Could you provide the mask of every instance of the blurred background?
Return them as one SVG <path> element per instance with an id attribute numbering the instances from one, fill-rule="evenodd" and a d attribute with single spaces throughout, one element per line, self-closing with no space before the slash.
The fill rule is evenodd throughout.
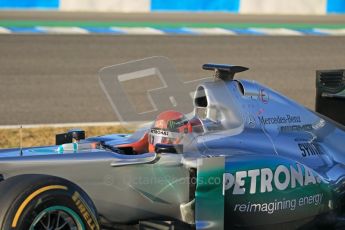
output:
<path id="1" fill-rule="evenodd" d="M 201 65 L 208 62 L 225 63 L 250 67 L 249 71 L 238 75 L 239 78 L 253 79 L 262 83 L 313 109 L 315 101 L 315 71 L 319 69 L 345 69 L 345 0 L 160 0 L 0 0 L 0 123 L 2 127 L 13 128 L 19 125 L 66 124 L 101 124 L 117 122 L 119 120 L 98 83 L 98 71 L 102 67 L 152 56 L 165 56 L 171 59 L 179 74 L 180 80 L 184 82 L 206 77 L 211 74 L 201 70 Z M 189 93 L 177 88 L 178 93 L 186 94 L 186 101 L 190 100 Z"/>

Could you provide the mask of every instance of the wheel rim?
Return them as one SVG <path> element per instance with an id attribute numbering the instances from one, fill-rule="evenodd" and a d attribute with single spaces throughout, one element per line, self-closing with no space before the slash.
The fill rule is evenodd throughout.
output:
<path id="1" fill-rule="evenodd" d="M 46 209 L 40 212 L 35 218 L 33 222 L 30 227 L 30 230 L 85 230 L 84 224 L 78 214 L 71 209 L 63 206 L 54 206 Z"/>

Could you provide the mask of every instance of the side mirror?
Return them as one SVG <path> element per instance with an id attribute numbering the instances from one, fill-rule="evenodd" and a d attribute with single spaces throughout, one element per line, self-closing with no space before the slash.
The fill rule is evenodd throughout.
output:
<path id="1" fill-rule="evenodd" d="M 77 142 L 81 140 L 85 139 L 85 132 L 84 130 L 76 129 L 72 129 L 65 133 L 59 134 L 56 135 L 56 145 L 61 145 L 66 143 L 70 143 Z"/>
<path id="2" fill-rule="evenodd" d="M 169 144 L 156 144 L 155 147 L 155 151 L 157 154 L 162 153 L 170 153 L 179 154 L 183 153 L 183 145 L 181 144 L 175 144 L 177 145 Z"/>

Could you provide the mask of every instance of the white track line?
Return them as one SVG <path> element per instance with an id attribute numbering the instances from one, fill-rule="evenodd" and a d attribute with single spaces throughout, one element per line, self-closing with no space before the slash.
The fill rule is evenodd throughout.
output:
<path id="1" fill-rule="evenodd" d="M 184 28 L 186 31 L 190 31 L 190 32 L 202 35 L 236 35 L 236 33 L 232 31 L 221 28 L 186 28 L 188 27 Z"/>
<path id="2" fill-rule="evenodd" d="M 38 29 L 43 31 L 44 32 L 51 34 L 89 34 L 89 31 L 86 30 L 79 27 L 47 27 L 41 26 L 43 27 L 35 27 Z"/>
<path id="3" fill-rule="evenodd" d="M 326 34 L 336 36 L 341 36 L 345 35 L 345 29 L 319 29 L 317 28 L 313 30 L 316 32 L 324 33 Z"/>
<path id="4" fill-rule="evenodd" d="M 251 28 L 250 30 L 257 32 L 262 33 L 265 35 L 270 35 L 287 36 L 299 36 L 304 34 L 298 31 L 293 30 L 284 28 Z"/>
<path id="5" fill-rule="evenodd" d="M 9 34 L 12 32 L 8 29 L 3 27 L 0 27 L 0 34 Z"/>
<path id="6" fill-rule="evenodd" d="M 135 35 L 163 35 L 165 34 L 163 31 L 149 27 L 111 27 L 111 29 L 120 31 L 126 34 Z"/>

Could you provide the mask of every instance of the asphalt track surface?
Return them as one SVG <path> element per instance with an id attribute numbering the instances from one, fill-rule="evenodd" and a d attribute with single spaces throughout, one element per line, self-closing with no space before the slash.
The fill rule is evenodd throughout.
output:
<path id="1" fill-rule="evenodd" d="M 185 81 L 204 77 L 210 74 L 201 70 L 201 65 L 208 62 L 230 63 L 249 67 L 250 71 L 238 75 L 239 78 L 253 79 L 267 85 L 310 108 L 314 108 L 315 88 L 315 69 L 334 69 L 345 68 L 345 37 L 297 36 L 272 37 L 266 36 L 113 36 L 91 35 L 0 35 L 0 125 L 88 122 L 103 122 L 116 121 L 117 118 L 100 87 L 98 81 L 97 73 L 100 68 L 110 65 L 151 56 L 165 56 L 171 58 Z M 316 23 L 338 22 L 339 18 L 331 19 L 333 17 L 321 18 L 317 17 L 313 20 L 309 18 L 298 20 L 303 22 L 311 20 Z M 90 15 L 79 14 L 72 17 L 90 18 Z M 199 20 L 197 16 L 186 17 L 185 20 Z M 13 15 L 14 18 L 23 19 L 24 15 Z M 105 21 L 107 17 L 114 20 L 114 16 L 103 16 Z M 294 17 L 288 17 L 284 20 L 295 20 Z M 0 18 L 8 17 L 1 12 Z M 247 18 L 237 18 L 237 20 L 250 20 Z M 52 14 L 54 18 L 62 16 Z M 44 19 L 49 16 L 39 15 Z M 127 16 L 121 16 L 124 21 Z M 178 21 L 180 17 L 173 16 Z"/>

